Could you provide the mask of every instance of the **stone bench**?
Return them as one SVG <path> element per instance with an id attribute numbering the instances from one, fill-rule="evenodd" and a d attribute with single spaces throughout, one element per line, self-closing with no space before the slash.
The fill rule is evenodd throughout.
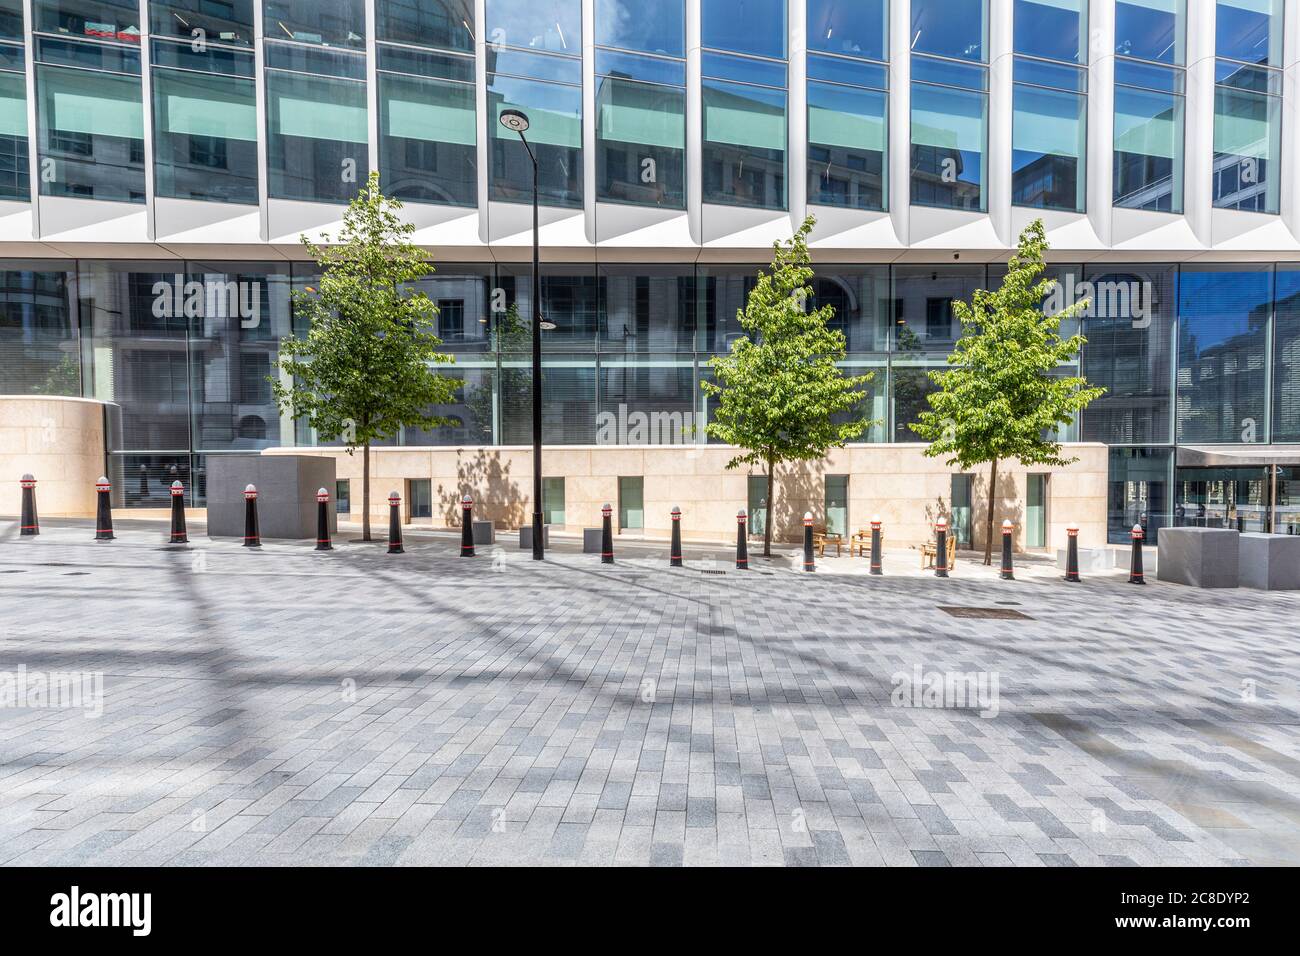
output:
<path id="1" fill-rule="evenodd" d="M 1194 527 L 1166 528 L 1159 530 L 1157 580 L 1204 588 L 1234 588 L 1239 586 L 1240 540 L 1241 534 L 1235 530 Z"/>
<path id="2" fill-rule="evenodd" d="M 1239 568 L 1240 586 L 1265 590 L 1300 590 L 1300 536 L 1256 533 L 1242 533 L 1240 537 Z"/>

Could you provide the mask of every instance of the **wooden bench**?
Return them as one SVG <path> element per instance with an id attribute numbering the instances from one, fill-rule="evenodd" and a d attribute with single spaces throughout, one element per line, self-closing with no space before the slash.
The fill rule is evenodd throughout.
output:
<path id="1" fill-rule="evenodd" d="M 852 536 L 850 546 L 850 556 L 869 556 L 871 544 L 871 530 L 859 530 Z M 881 550 L 883 554 L 885 547 L 885 536 L 883 530 L 881 533 Z"/>
<path id="2" fill-rule="evenodd" d="M 921 546 L 921 569 L 933 568 L 937 556 L 937 549 L 935 541 L 928 541 Z M 955 566 L 956 544 L 956 538 L 950 534 L 946 539 L 947 567 L 951 571 Z"/>
<path id="3" fill-rule="evenodd" d="M 824 557 L 827 544 L 834 546 L 837 558 L 841 553 L 841 549 L 844 543 L 843 536 L 837 532 L 828 532 L 824 526 L 813 526 L 813 545 L 819 557 Z"/>

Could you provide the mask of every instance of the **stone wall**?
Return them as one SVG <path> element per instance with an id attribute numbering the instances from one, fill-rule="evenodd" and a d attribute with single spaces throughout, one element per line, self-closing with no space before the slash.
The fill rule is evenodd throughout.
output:
<path id="1" fill-rule="evenodd" d="M 544 476 L 565 478 L 565 532 L 600 525 L 600 508 L 606 501 L 618 508 L 618 477 L 644 477 L 645 538 L 666 538 L 670 533 L 670 508 L 681 506 L 685 539 L 734 540 L 737 509 L 747 506 L 747 469 L 725 469 L 736 450 L 725 446 L 678 446 L 630 447 L 556 447 L 544 449 Z M 836 449 L 825 461 L 779 467 L 773 538 L 789 543 L 800 540 L 802 514 L 810 510 L 819 524 L 824 520 L 824 476 L 849 475 L 849 530 L 865 528 L 873 515 L 882 517 L 889 547 L 914 545 L 931 537 L 933 519 L 949 513 L 953 469 L 924 455 L 922 446 L 877 444 Z M 372 521 L 387 521 L 386 496 L 394 489 L 405 497 L 407 479 L 431 479 L 433 518 L 417 522 L 440 529 L 459 525 L 459 496 L 468 491 L 476 501 L 476 517 L 493 520 L 500 529 L 515 529 L 531 520 L 532 458 L 528 446 L 463 448 L 372 448 Z M 1009 517 L 1017 526 L 1017 548 L 1022 546 L 1027 473 L 1048 473 L 1048 549 L 1065 546 L 1067 524 L 1078 522 L 1085 545 L 1105 543 L 1108 457 L 1104 444 L 1067 444 L 1066 455 L 1080 460 L 1064 468 L 1026 468 L 1015 461 L 999 467 L 996 524 Z M 361 505 L 362 456 L 334 448 L 281 448 L 264 453 L 334 456 L 339 479 L 350 479 L 354 521 Z M 974 471 L 972 528 L 976 546 L 982 548 L 988 469 Z"/>
<path id="2" fill-rule="evenodd" d="M 37 516 L 93 516 L 96 506 L 94 482 L 106 472 L 105 445 L 105 409 L 115 407 L 98 400 L 45 396 L 0 396 L 0 514 L 17 515 L 21 507 L 19 480 L 24 473 L 31 473 L 37 480 Z"/>

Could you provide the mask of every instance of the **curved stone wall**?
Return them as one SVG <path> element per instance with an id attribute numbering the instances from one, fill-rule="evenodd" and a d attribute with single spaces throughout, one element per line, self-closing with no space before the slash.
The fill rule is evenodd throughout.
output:
<path id="1" fill-rule="evenodd" d="M 31 473 L 37 480 L 37 508 L 39 517 L 94 516 L 96 505 L 94 483 L 106 470 L 105 409 L 115 407 L 108 403 L 90 399 L 44 396 L 0 396 L 0 515 L 18 515 L 21 505 L 19 481 L 24 473 Z"/>

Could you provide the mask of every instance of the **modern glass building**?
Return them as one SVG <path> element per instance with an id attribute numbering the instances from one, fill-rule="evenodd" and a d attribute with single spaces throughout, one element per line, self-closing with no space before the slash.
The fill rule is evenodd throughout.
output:
<path id="1" fill-rule="evenodd" d="M 129 505 L 164 505 L 171 476 L 182 476 L 199 504 L 210 456 L 317 441 L 306 428 L 279 415 L 268 383 L 281 339 L 297 333 L 289 292 L 314 280 L 297 238 L 330 231 L 370 170 L 399 198 L 438 272 L 426 281 L 461 388 L 447 428 L 393 436 L 392 445 L 510 445 L 531 441 L 529 339 L 512 318 L 530 315 L 532 165 L 520 141 L 497 122 L 503 108 L 525 110 L 540 168 L 543 312 L 557 327 L 544 335 L 544 441 L 553 444 L 600 444 L 602 412 L 707 414 L 705 364 L 741 333 L 736 314 L 774 242 L 815 214 L 816 304 L 833 303 L 854 372 L 875 371 L 864 443 L 904 442 L 957 333 L 951 302 L 996 279 L 1019 230 L 1036 217 L 1046 221 L 1059 290 L 1044 308 L 1090 298 L 1080 329 L 1089 341 L 1073 367 L 1107 390 L 1066 436 L 1110 446 L 1110 518 L 1116 541 L 1134 524 L 1206 523 L 1300 534 L 1300 4 L 1270 0 L 301 0 L 0 0 L 0 394 L 58 394 L 110 399 L 123 409 L 110 467 Z"/>

